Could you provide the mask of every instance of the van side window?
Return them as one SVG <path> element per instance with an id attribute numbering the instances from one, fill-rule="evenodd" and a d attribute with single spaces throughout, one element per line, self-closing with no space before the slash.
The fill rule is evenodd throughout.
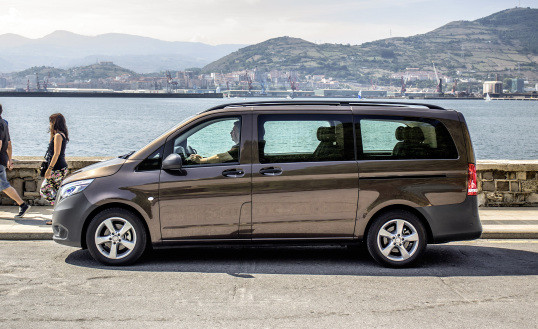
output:
<path id="1" fill-rule="evenodd" d="M 173 148 L 172 152 L 179 154 L 182 158 L 184 166 L 195 166 L 216 164 L 229 163 L 239 163 L 240 153 L 241 117 L 226 117 L 204 122 L 190 129 L 173 140 Z"/>
<path id="2" fill-rule="evenodd" d="M 359 160 L 386 160 L 409 159 L 458 159 L 458 153 L 451 136 L 447 129 L 440 121 L 431 119 L 419 118 L 415 118 L 359 117 L 357 128 L 357 139 Z"/>
<path id="3" fill-rule="evenodd" d="M 355 156 L 351 116 L 345 115 L 322 115 L 310 114 L 306 115 L 284 114 L 282 115 L 259 115 L 258 120 L 258 146 L 260 163 L 312 162 L 323 161 L 339 161 L 354 160 Z"/>

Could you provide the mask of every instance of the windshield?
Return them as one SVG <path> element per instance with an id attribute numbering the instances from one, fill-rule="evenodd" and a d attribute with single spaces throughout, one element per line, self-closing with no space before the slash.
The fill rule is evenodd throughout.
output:
<path id="1" fill-rule="evenodd" d="M 198 115 L 199 113 L 187 117 L 178 124 L 171 128 L 167 130 L 156 138 L 151 141 L 139 150 L 141 150 L 145 148 L 156 140 L 163 138 L 169 135 L 190 120 Z M 132 155 L 139 151 L 138 150 L 119 157 L 127 159 Z"/>

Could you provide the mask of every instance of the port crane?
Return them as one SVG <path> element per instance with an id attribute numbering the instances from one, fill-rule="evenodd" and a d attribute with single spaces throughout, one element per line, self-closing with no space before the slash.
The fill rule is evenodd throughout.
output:
<path id="1" fill-rule="evenodd" d="M 176 90 L 178 85 L 178 82 L 172 79 L 170 71 L 166 71 L 167 85 L 167 93 L 171 93 L 173 91 L 171 90 Z"/>
<path id="2" fill-rule="evenodd" d="M 290 87 L 292 91 L 290 97 L 295 97 L 295 92 L 297 89 L 298 88 L 295 75 L 291 74 L 294 72 L 290 72 L 290 74 L 288 77 L 288 82 L 290 83 Z"/>
<path id="3" fill-rule="evenodd" d="M 436 77 L 436 81 L 438 81 L 436 92 L 441 93 L 442 93 L 442 79 L 439 78 L 434 62 L 432 61 L 433 66 L 435 75 Z"/>
<path id="4" fill-rule="evenodd" d="M 371 86 L 371 90 L 376 90 L 377 88 L 376 82 L 373 81 L 375 80 L 370 79 Z"/>
<path id="5" fill-rule="evenodd" d="M 36 87 L 37 91 L 41 91 L 41 87 L 38 74 L 37 72 L 35 73 L 36 77 Z"/>
<path id="6" fill-rule="evenodd" d="M 404 81 L 403 76 L 401 78 L 401 95 L 403 96 L 405 94 L 406 90 L 406 85 Z"/>
<path id="7" fill-rule="evenodd" d="M 245 70 L 245 79 L 247 83 L 248 87 L 248 92 L 249 96 L 251 94 L 252 86 L 252 80 L 248 72 L 248 70 Z"/>
<path id="8" fill-rule="evenodd" d="M 43 81 L 43 89 L 46 93 L 48 90 L 48 84 L 50 76 L 50 72 L 49 71 L 47 76 Z"/>

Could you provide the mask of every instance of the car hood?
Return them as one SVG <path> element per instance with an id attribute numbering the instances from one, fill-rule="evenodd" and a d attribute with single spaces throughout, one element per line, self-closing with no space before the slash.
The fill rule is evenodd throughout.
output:
<path id="1" fill-rule="evenodd" d="M 116 173 L 122 166 L 126 161 L 125 159 L 121 158 L 112 159 L 96 163 L 78 170 L 72 173 L 72 174 L 65 178 L 62 184 L 65 184 L 73 181 L 77 181 L 81 180 L 101 177 L 110 176 Z"/>

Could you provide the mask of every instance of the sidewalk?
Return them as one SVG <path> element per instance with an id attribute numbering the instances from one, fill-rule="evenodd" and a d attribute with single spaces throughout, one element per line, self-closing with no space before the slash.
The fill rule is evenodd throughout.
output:
<path id="1" fill-rule="evenodd" d="M 538 239 L 538 208 L 533 207 L 523 208 L 479 208 L 480 217 L 483 227 L 482 239 Z M 30 209 L 23 219 L 14 219 L 14 215 L 18 213 L 18 207 L 10 206 L 0 206 L 0 240 L 48 240 L 52 239 L 52 227 L 45 224 L 46 220 L 51 219 L 53 210 L 52 206 L 35 206 Z"/>

